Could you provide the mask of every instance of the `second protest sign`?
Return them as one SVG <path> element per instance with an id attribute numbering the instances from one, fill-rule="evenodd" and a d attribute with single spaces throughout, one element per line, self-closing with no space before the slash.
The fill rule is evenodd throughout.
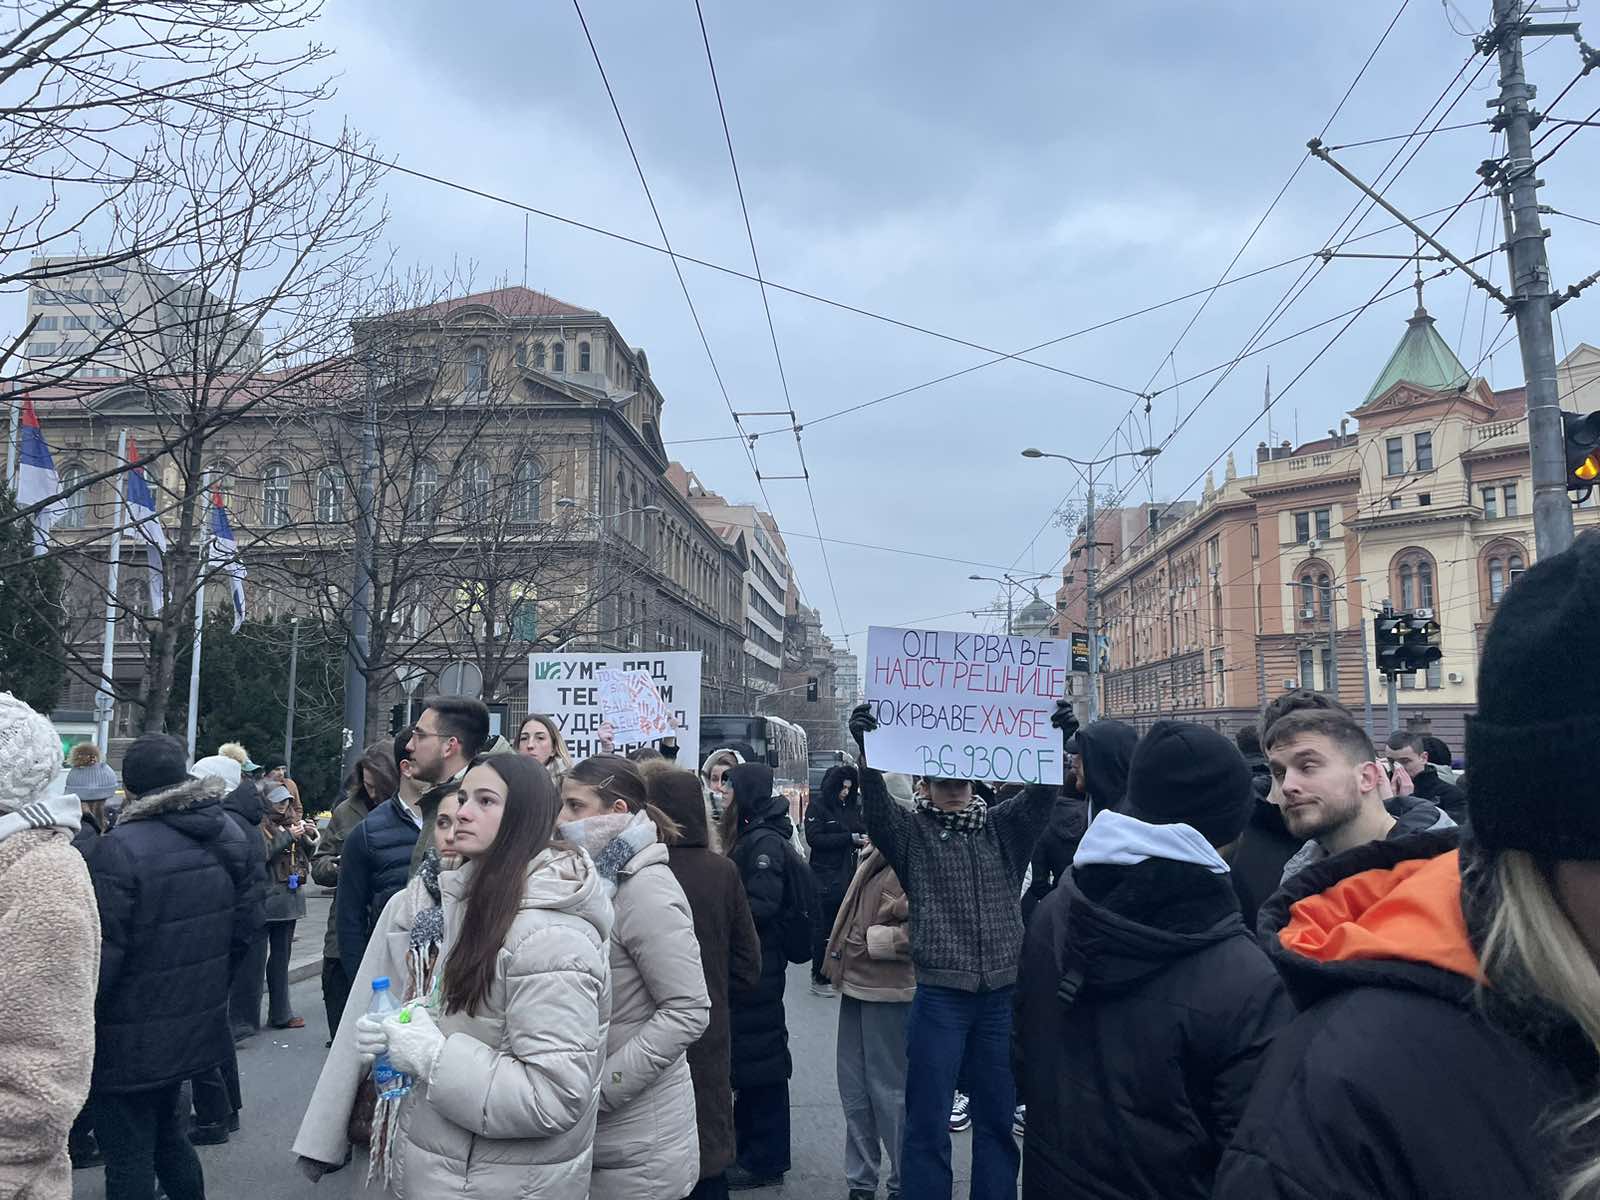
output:
<path id="1" fill-rule="evenodd" d="M 1063 778 L 1061 734 L 1049 723 L 1056 700 L 1066 693 L 1067 665 L 1063 644 L 1055 640 L 916 628 L 870 627 L 865 675 L 867 700 L 880 725 L 866 740 L 867 759 L 873 768 L 926 776 L 1060 785 Z"/>

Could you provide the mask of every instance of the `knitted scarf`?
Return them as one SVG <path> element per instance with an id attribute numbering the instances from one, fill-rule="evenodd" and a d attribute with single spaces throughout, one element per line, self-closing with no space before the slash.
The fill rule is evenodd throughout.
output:
<path id="1" fill-rule="evenodd" d="M 559 833 L 568 844 L 588 851 L 609 897 L 614 897 L 619 883 L 620 872 L 634 856 L 657 839 L 656 827 L 647 812 L 634 813 L 605 813 L 559 826 Z"/>
<path id="2" fill-rule="evenodd" d="M 408 939 L 406 988 L 402 1002 L 426 1001 L 434 989 L 444 933 L 444 924 L 439 879 L 441 864 L 437 848 L 429 847 L 416 873 L 433 904 L 415 912 Z M 367 1183 L 379 1176 L 385 1188 L 391 1190 L 394 1163 L 400 1141 L 397 1122 L 401 1106 L 409 1096 L 386 1099 L 380 1096 L 374 1103 Z"/>
<path id="3" fill-rule="evenodd" d="M 915 802 L 917 811 L 935 820 L 944 833 L 978 834 L 984 829 L 987 817 L 987 802 L 975 795 L 966 807 L 956 812 L 949 812 L 938 809 L 925 797 L 918 797 Z"/>

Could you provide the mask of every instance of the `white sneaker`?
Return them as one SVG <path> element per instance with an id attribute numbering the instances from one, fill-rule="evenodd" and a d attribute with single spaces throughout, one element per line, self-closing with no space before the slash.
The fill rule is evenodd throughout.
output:
<path id="1" fill-rule="evenodd" d="M 972 1119 L 969 1113 L 969 1096 L 958 1091 L 955 1094 L 949 1121 L 949 1128 L 951 1132 L 961 1132 L 970 1129 L 972 1123 Z"/>
<path id="2" fill-rule="evenodd" d="M 1025 1136 L 1026 1109 L 1025 1105 L 1017 1105 L 1014 1112 L 1013 1127 L 1014 1136 L 1021 1137 Z"/>
<path id="3" fill-rule="evenodd" d="M 810 983 L 810 992 L 814 995 L 823 996 L 832 998 L 837 994 L 831 983 L 812 980 Z"/>

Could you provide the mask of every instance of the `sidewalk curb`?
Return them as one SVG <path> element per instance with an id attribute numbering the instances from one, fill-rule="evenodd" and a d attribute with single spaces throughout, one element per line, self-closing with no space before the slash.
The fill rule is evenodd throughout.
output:
<path id="1" fill-rule="evenodd" d="M 323 958 L 319 956 L 313 959 L 304 959 L 291 962 L 288 972 L 288 980 L 291 985 L 309 979 L 319 977 Z"/>

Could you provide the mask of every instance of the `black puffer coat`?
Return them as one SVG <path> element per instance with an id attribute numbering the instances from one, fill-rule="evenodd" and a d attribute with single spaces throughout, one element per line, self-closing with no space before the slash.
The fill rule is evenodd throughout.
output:
<path id="1" fill-rule="evenodd" d="M 1460 788 L 1442 779 L 1434 766 L 1430 764 L 1413 780 L 1414 795 L 1433 804 L 1447 815 L 1458 825 L 1464 825 L 1467 821 L 1466 795 Z"/>
<path id="2" fill-rule="evenodd" d="M 1272 782 L 1269 766 L 1264 756 L 1246 754 L 1245 758 L 1251 769 L 1253 805 L 1248 823 L 1230 862 L 1232 880 L 1247 928 L 1255 930 L 1259 910 L 1264 901 L 1277 890 L 1286 864 L 1304 843 L 1288 832 L 1280 807 L 1271 800 Z"/>
<path id="3" fill-rule="evenodd" d="M 1014 1039 L 1019 1098 L 1029 1106 L 1023 1182 L 1024 1200 L 1084 1197 L 1209 1198 L 1214 1171 L 1246 1104 L 1264 1050 L 1294 1013 L 1281 982 L 1241 920 L 1228 879 L 1196 864 L 1149 858 L 1135 866 L 1080 866 L 1040 905 L 1027 935 L 1017 990 Z"/>
<path id="4" fill-rule="evenodd" d="M 350 833 L 344 843 L 339 866 L 339 880 L 335 898 L 335 924 L 339 955 L 350 978 L 356 979 L 370 934 L 389 899 L 408 884 L 413 851 L 421 832 L 404 809 L 398 797 L 392 797 L 371 811 Z"/>
<path id="5" fill-rule="evenodd" d="M 740 873 L 761 946 L 761 978 L 757 988 L 732 990 L 732 1077 L 734 1089 L 775 1084 L 789 1078 L 792 1072 L 784 1005 L 784 992 L 788 963 L 784 952 L 782 928 L 785 911 L 796 902 L 786 887 L 785 856 L 793 829 L 785 796 L 772 794 L 772 770 L 761 763 L 744 763 L 732 769 L 731 777 L 738 814 L 738 837 L 729 854 Z"/>
<path id="6" fill-rule="evenodd" d="M 1048 824 L 1035 845 L 1031 863 L 1031 882 L 1021 904 L 1024 921 L 1030 921 L 1036 907 L 1069 873 L 1074 855 L 1089 823 L 1091 801 L 1095 810 L 1116 809 L 1124 798 L 1129 765 L 1138 737 L 1137 731 L 1121 721 L 1101 720 L 1082 728 L 1075 735 L 1084 781 L 1084 797 L 1061 794 L 1055 801 Z"/>
<path id="7" fill-rule="evenodd" d="M 93 1089 L 102 1094 L 161 1087 L 218 1066 L 233 1056 L 228 1010 L 230 974 L 261 930 L 259 910 L 253 905 L 251 879 L 259 841 L 248 841 L 223 811 L 220 780 L 191 780 L 126 801 L 117 825 L 93 846 L 90 863 L 103 932 L 96 1015 Z"/>
<path id="8" fill-rule="evenodd" d="M 1291 879 L 1262 909 L 1261 926 L 1269 951 L 1302 1014 L 1277 1037 L 1258 1076 L 1256 1090 L 1216 1179 L 1218 1200 L 1504 1200 L 1509 1197 L 1554 1200 L 1560 1154 L 1549 1123 L 1595 1084 L 1597 1062 L 1593 1047 L 1565 1018 L 1533 1020 L 1509 1007 L 1496 987 L 1477 997 L 1473 979 L 1491 881 L 1478 871 L 1480 895 L 1463 888 L 1456 829 L 1367 844 L 1311 865 Z M 1351 957 L 1346 948 L 1386 944 L 1407 957 Z"/>
<path id="9" fill-rule="evenodd" d="M 265 906 L 269 880 L 265 856 L 260 847 L 261 838 L 260 827 L 265 812 L 260 789 L 254 780 L 246 778 L 223 798 L 222 804 L 225 813 L 244 837 L 252 849 L 247 901 L 257 915 L 255 919 L 261 930 L 261 936 L 265 936 Z"/>

